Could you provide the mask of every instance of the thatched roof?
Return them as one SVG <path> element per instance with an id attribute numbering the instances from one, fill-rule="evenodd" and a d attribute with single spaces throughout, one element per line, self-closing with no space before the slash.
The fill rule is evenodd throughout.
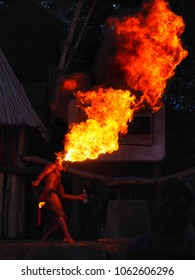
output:
<path id="1" fill-rule="evenodd" d="M 35 128 L 40 132 L 44 139 L 48 140 L 48 132 L 46 128 L 33 108 L 29 100 L 21 83 L 19 82 L 12 69 L 1 49 L 0 50 L 0 125 L 21 126 L 25 126 L 23 125 L 29 126 Z"/>

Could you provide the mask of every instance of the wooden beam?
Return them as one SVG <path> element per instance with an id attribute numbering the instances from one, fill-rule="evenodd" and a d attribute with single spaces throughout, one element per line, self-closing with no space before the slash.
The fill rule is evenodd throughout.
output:
<path id="1" fill-rule="evenodd" d="M 186 170 L 179 171 L 179 172 L 163 176 L 155 177 L 139 177 L 131 176 L 131 175 L 127 177 L 113 177 L 105 176 L 89 172 L 87 172 L 81 169 L 75 167 L 70 163 L 66 168 L 69 173 L 90 179 L 100 181 L 105 184 L 106 187 L 110 187 L 118 185 L 134 185 L 138 184 L 143 185 L 156 184 L 160 184 L 167 181 L 171 179 L 183 179 L 190 176 L 195 175 L 195 167 L 190 168 Z M 1 167 L 0 165 L 0 172 L 16 173 L 25 174 L 36 174 L 40 172 L 42 168 L 29 168 L 5 167 Z M 31 163 L 29 162 L 35 163 L 41 165 L 51 162 L 37 156 L 23 156 L 21 157 L 25 160 L 24 161 Z"/>
<path id="2" fill-rule="evenodd" d="M 28 167 L 23 168 L 12 166 L 0 166 L 0 172 L 5 173 L 20 174 L 37 174 L 41 172 L 41 169 L 40 168 L 36 168 Z"/>
<path id="3" fill-rule="evenodd" d="M 160 184 L 167 181 L 171 179 L 183 179 L 190 176 L 195 175 L 195 167 L 185 170 L 173 174 L 152 178 L 154 177 L 136 177 L 132 176 L 124 177 L 109 177 L 91 173 L 69 166 L 68 165 L 67 170 L 67 171 L 73 174 L 88 178 L 95 180 L 98 180 L 104 183 L 106 187 L 110 187 L 118 185 L 139 185 L 137 184 L 143 185 L 156 184 Z"/>

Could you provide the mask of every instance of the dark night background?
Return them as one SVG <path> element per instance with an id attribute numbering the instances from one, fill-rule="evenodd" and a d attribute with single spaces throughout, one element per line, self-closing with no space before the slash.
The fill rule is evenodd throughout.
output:
<path id="1" fill-rule="evenodd" d="M 43 82 L 47 82 L 51 77 L 52 71 L 48 71 L 58 65 L 63 42 L 67 35 L 76 6 L 77 1 L 48 1 L 19 0 L 15 1 L 0 1 L 0 45 L 20 82 L 24 83 Z M 168 84 L 164 100 L 167 111 L 167 136 L 166 159 L 171 159 L 171 166 L 176 165 L 175 169 L 181 169 L 193 165 L 195 150 L 194 136 L 195 100 L 194 96 L 195 82 L 194 72 L 195 62 L 194 44 L 195 14 L 194 1 L 177 1 L 171 0 L 169 2 L 173 11 L 183 17 L 186 24 L 186 30 L 182 37 L 183 45 L 189 52 L 188 56 L 178 67 L 175 76 Z M 90 71 L 95 62 L 98 50 L 101 44 L 102 36 L 101 32 L 104 22 L 108 16 L 125 14 L 129 11 L 140 9 L 140 4 L 144 1 L 130 1 L 126 0 L 120 1 L 110 1 L 99 0 L 90 19 L 78 49 L 69 68 L 69 73 L 77 71 Z M 90 1 L 86 1 L 79 19 L 81 24 L 83 23 L 89 6 Z M 80 23 L 76 31 L 79 35 L 80 27 Z M 47 118 L 43 120 L 47 122 Z"/>
<path id="2" fill-rule="evenodd" d="M 6 0 L 0 0 L 0 46 L 21 83 L 51 83 L 55 73 L 56 66 L 58 65 L 63 42 L 67 36 L 72 18 L 78 1 L 42 0 Z M 187 58 L 178 66 L 175 76 L 168 82 L 167 89 L 164 98 L 164 102 L 166 109 L 166 156 L 164 160 L 158 164 L 160 167 L 162 175 L 170 174 L 194 166 L 195 154 L 195 61 L 195 1 L 170 0 L 169 2 L 173 11 L 183 17 L 186 24 L 186 30 L 182 37 L 183 46 L 188 50 L 189 54 Z M 110 0 L 99 0 L 94 10 L 77 51 L 68 70 L 70 74 L 74 72 L 85 71 L 92 71 L 101 42 L 102 38 L 102 28 L 107 17 L 114 15 L 124 15 L 131 11 L 135 11 L 139 9 L 142 2 L 147 1 L 125 0 L 118 1 Z M 30 100 L 47 127 L 51 128 L 49 121 L 50 121 L 49 103 L 53 96 L 52 87 L 49 91 L 47 108 L 43 108 L 44 104 L 38 105 L 39 100 L 37 96 L 29 96 Z M 151 176 L 150 164 L 148 169 L 137 163 L 131 169 L 138 177 L 143 171 L 147 175 Z M 102 199 L 102 186 L 96 187 L 93 196 L 101 198 L 96 200 L 97 206 L 94 211 L 98 211 L 102 206 L 100 199 Z M 80 27 L 84 20 L 89 6 L 90 1 L 86 1 L 80 17 L 80 23 L 76 31 L 77 35 L 80 33 Z M 127 168 L 123 162 L 120 167 L 121 175 L 126 175 Z M 57 131 L 61 131 L 61 138 L 66 125 L 60 122 L 60 126 Z M 130 193 L 126 189 L 121 193 L 124 197 Z M 117 190 L 108 194 L 103 193 L 111 198 L 114 193 L 115 195 Z M 133 193 L 139 198 L 139 190 Z M 98 213 L 91 213 L 92 216 Z"/>

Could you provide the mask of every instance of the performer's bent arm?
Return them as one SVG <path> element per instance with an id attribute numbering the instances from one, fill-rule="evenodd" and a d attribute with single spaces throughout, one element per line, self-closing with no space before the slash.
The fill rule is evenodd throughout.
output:
<path id="1" fill-rule="evenodd" d="M 43 170 L 38 176 L 35 181 L 32 182 L 32 186 L 35 187 L 36 187 L 40 184 L 41 180 L 42 180 L 50 174 L 55 168 L 56 167 L 52 164 L 50 164 L 46 166 Z"/>
<path id="2" fill-rule="evenodd" d="M 84 195 L 83 194 L 79 195 L 73 195 L 65 193 L 64 189 L 62 185 L 60 185 L 58 192 L 60 196 L 62 199 L 73 200 L 82 200 L 84 199 Z"/>

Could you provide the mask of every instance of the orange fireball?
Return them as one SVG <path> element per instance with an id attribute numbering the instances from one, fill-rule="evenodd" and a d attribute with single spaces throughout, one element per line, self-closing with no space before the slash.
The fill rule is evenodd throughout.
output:
<path id="1" fill-rule="evenodd" d="M 107 89 L 99 88 L 85 93 L 80 91 L 76 93 L 76 97 L 77 97 L 83 110 L 86 114 L 88 118 L 86 122 L 82 122 L 78 124 L 74 124 L 69 132 L 65 137 L 65 154 L 59 153 L 58 156 L 60 161 L 69 161 L 73 162 L 78 161 L 83 161 L 87 159 L 96 159 L 100 154 L 111 153 L 119 149 L 118 140 L 118 133 L 125 134 L 128 128 L 127 124 L 133 117 L 133 108 L 135 101 L 135 97 L 127 90 L 115 90 L 111 88 Z"/>
<path id="2" fill-rule="evenodd" d="M 176 15 L 170 10 L 167 2 L 163 0 L 154 0 L 149 3 L 144 5 L 142 11 L 133 16 L 125 17 L 123 19 L 113 18 L 108 19 L 107 24 L 114 36 L 117 47 L 114 57 L 115 66 L 122 72 L 130 90 L 126 90 L 100 87 L 87 92 L 77 91 L 75 95 L 81 108 L 85 113 L 87 118 L 86 122 L 71 125 L 69 133 L 65 136 L 64 151 L 56 155 L 60 162 L 68 161 L 72 162 L 81 161 L 88 159 L 96 159 L 100 154 L 111 153 L 119 149 L 118 138 L 118 134 L 126 134 L 128 129 L 128 122 L 132 120 L 134 112 L 149 104 L 152 110 L 156 111 L 162 106 L 161 99 L 165 89 L 167 80 L 172 77 L 178 64 L 187 56 L 187 51 L 183 49 L 180 37 L 184 30 L 185 25 L 181 17 Z M 139 97 L 134 95 L 139 93 Z"/>
<path id="3" fill-rule="evenodd" d="M 167 80 L 172 77 L 178 64 L 188 55 L 187 51 L 182 48 L 182 44 L 179 36 L 183 33 L 185 25 L 181 17 L 173 13 L 169 8 L 168 2 L 161 0 L 156 0 L 144 5 L 143 10 L 133 17 L 125 17 L 121 20 L 117 18 L 109 18 L 107 23 L 116 38 L 117 50 L 114 58 L 115 64 L 123 73 L 129 87 L 135 90 L 143 93 L 142 101 L 149 103 L 153 111 L 158 110 L 161 105 L 160 101 L 166 87 Z"/>

